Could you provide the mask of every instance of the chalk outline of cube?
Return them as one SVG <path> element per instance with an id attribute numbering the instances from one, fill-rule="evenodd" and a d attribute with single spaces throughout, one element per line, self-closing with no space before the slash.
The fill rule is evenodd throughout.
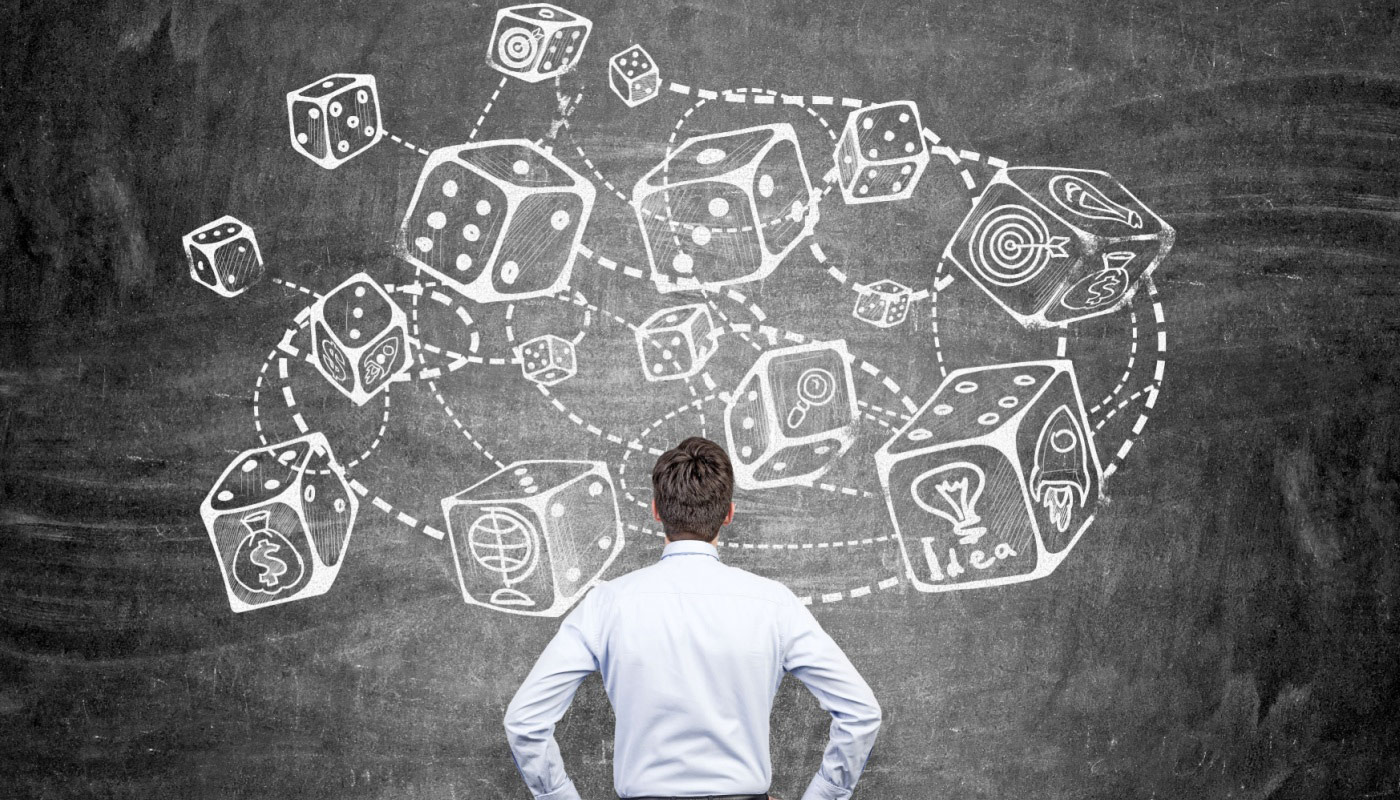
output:
<path id="1" fill-rule="evenodd" d="M 323 77 L 286 94 L 289 137 L 294 150 L 325 169 L 333 170 L 373 148 L 385 136 L 385 131 L 376 80 L 373 75 L 356 73 L 335 73 Z M 371 142 L 342 159 L 333 158 L 330 154 L 332 150 L 331 144 L 327 138 L 327 157 L 318 157 L 311 154 L 297 141 L 293 111 L 297 96 L 302 92 L 315 87 L 325 81 L 342 77 L 348 77 L 368 84 L 374 105 L 377 123 Z M 343 87 L 342 91 L 352 89 L 353 85 Z M 308 98 L 302 98 L 307 102 L 316 102 Z"/>
<path id="2" fill-rule="evenodd" d="M 492 33 L 488 41 L 487 63 L 495 70 L 528 83 L 537 83 L 574 70 L 582 57 L 584 48 L 591 34 L 593 24 L 591 20 L 577 13 L 553 4 L 540 2 L 522 4 L 502 8 L 497 11 Z M 514 12 L 525 7 L 546 7 L 565 14 L 574 19 L 562 22 L 562 26 L 575 27 L 582 25 L 584 29 L 576 46 L 576 52 L 572 61 L 565 65 L 554 68 L 544 73 L 536 69 L 546 53 L 538 51 L 532 59 L 530 66 L 524 70 L 515 69 L 498 62 L 497 55 L 498 38 L 503 20 L 517 20 L 529 25 L 541 27 L 537 21 L 520 19 Z"/>
<path id="3" fill-rule="evenodd" d="M 1097 516 L 1097 511 L 1086 517 L 1064 548 L 1054 554 L 1044 548 L 1040 526 L 1036 521 L 1028 486 L 1021 484 L 1022 498 L 1034 532 L 1037 556 L 1035 569 L 1026 573 L 962 582 L 931 584 L 918 579 L 909 551 L 919 539 L 907 539 L 896 514 L 890 479 L 891 472 L 898 463 L 944 451 L 978 445 L 994 449 L 1003 456 L 1016 454 L 1015 436 L 1011 432 L 1039 399 L 1059 372 L 1068 374 L 1075 403 L 1074 416 L 1085 434 L 1090 463 L 1099 503 L 1107 502 L 1103 490 L 1103 472 L 1072 361 L 1065 359 L 1050 359 L 964 368 L 950 372 L 920 409 L 875 452 L 874 458 L 888 513 L 898 539 L 906 574 L 912 586 L 922 592 L 945 592 L 1014 584 L 1043 578 L 1053 573 L 1075 547 Z M 1056 368 L 1057 374 L 1040 386 L 1033 397 L 1019 404 L 1018 410 L 986 434 L 907 450 L 905 456 L 890 456 L 890 448 L 916 426 L 933 404 L 962 379 L 994 370 L 1008 370 L 1045 366 Z M 1008 459 L 1025 482 L 1029 481 L 1029 469 L 1020 470 L 1019 459 Z"/>
<path id="4" fill-rule="evenodd" d="M 893 101 L 866 106 L 848 115 L 842 133 L 838 138 L 832 159 L 837 169 L 837 183 L 845 203 L 851 205 L 900 201 L 910 198 L 930 163 L 931 155 L 922 133 L 923 129 L 917 105 L 912 101 Z M 860 169 L 858 160 L 854 178 L 848 188 L 840 179 L 840 164 L 842 145 L 849 132 L 858 142 L 857 120 L 868 117 L 868 112 L 894 107 L 903 106 L 912 110 L 914 127 L 918 134 L 918 152 L 888 159 L 865 161 L 866 166 Z M 914 171 L 907 179 L 902 190 L 892 195 L 862 196 L 854 194 L 861 173 L 864 169 L 911 162 L 915 164 Z"/>
<path id="5" fill-rule="evenodd" d="M 575 343 L 569 340 L 554 334 L 543 334 L 524 342 L 514 348 L 514 355 L 520 360 L 522 375 L 531 382 L 545 387 L 551 387 L 571 378 L 577 374 L 577 353 Z M 530 376 L 525 370 L 524 348 L 529 345 L 542 340 L 549 340 L 561 342 L 568 348 L 569 364 L 564 370 L 565 374 L 558 378 L 547 381 Z"/>
<path id="6" fill-rule="evenodd" d="M 365 272 L 358 272 L 318 298 L 311 308 L 308 330 L 312 345 L 312 363 L 325 380 L 358 406 L 362 406 L 380 392 L 387 391 L 389 385 L 399 380 L 415 363 L 413 356 L 413 343 L 408 334 L 407 315 L 374 278 Z M 379 338 L 372 339 L 363 346 L 358 348 L 352 369 L 355 386 L 353 390 L 347 390 L 327 373 L 321 362 L 321 350 L 319 338 L 316 334 L 316 323 L 325 321 L 325 307 L 329 298 L 353 283 L 368 283 L 390 307 L 390 327 L 401 328 L 405 357 L 404 363 L 396 372 L 385 379 L 373 391 L 365 392 L 361 387 L 361 375 L 359 371 L 358 357 L 368 351 L 369 347 L 378 342 Z M 345 342 L 339 342 L 342 349 L 346 348 Z M 328 324 L 327 331 L 335 335 Z M 349 359 L 349 352 L 344 353 Z"/>
<path id="7" fill-rule="evenodd" d="M 646 368 L 647 358 L 648 337 L 664 331 L 671 331 L 675 328 L 655 328 L 650 326 L 665 315 L 679 311 L 693 309 L 704 315 L 709 329 L 712 333 L 716 328 L 708 307 L 705 303 L 697 303 L 664 308 L 659 310 L 638 326 L 634 334 L 645 377 L 648 382 L 658 382 L 689 379 L 699 373 L 718 349 L 717 337 L 707 334 L 696 340 L 688 340 L 693 357 L 690 370 L 673 375 L 654 375 Z M 708 343 L 710 348 L 706 351 L 702 350 L 702 345 Z M 651 347 L 659 348 L 652 343 Z"/>
<path id="8" fill-rule="evenodd" d="M 231 215 L 225 215 L 217 219 L 202 225 L 182 236 L 182 247 L 185 253 L 191 279 L 199 285 L 209 289 L 226 298 L 235 297 L 245 292 L 259 281 L 254 281 L 235 291 L 230 291 L 223 287 L 222 281 L 218 280 L 217 258 L 211 258 L 211 267 L 216 273 L 215 285 L 211 286 L 198 278 L 194 266 L 193 248 L 196 247 L 194 236 L 199 233 L 226 223 L 233 223 L 242 227 L 246 232 L 248 241 L 252 244 L 254 257 L 261 268 L 266 269 L 257 241 L 254 229 L 249 225 Z M 219 247 L 213 251 L 216 257 Z"/>
<path id="9" fill-rule="evenodd" d="M 855 284 L 853 288 L 857 295 L 856 304 L 851 313 L 853 318 L 879 328 L 886 329 L 898 326 L 906 321 L 909 311 L 913 304 L 912 299 L 913 289 L 890 279 L 882 279 L 868 284 Z M 891 294 L 901 294 L 910 296 L 904 312 L 897 321 L 890 322 L 883 320 L 871 320 L 858 315 L 857 310 L 862 300 L 868 295 L 888 295 Z M 872 287 L 882 283 L 889 283 L 899 288 L 897 292 L 890 292 Z"/>
<path id="10" fill-rule="evenodd" d="M 635 108 L 659 96 L 662 82 L 660 75 L 659 64 L 641 44 L 630 45 L 608 59 L 609 73 L 609 86 L 615 95 L 620 99 L 630 108 Z M 652 92 L 635 101 L 629 100 L 627 96 L 623 96 L 611 79 L 613 72 L 616 68 L 617 59 L 634 48 L 640 51 L 652 65 L 651 69 L 641 74 L 638 78 L 644 77 L 648 74 L 655 72 L 657 76 L 657 83 Z M 623 76 L 622 82 L 629 83 L 635 78 L 630 80 Z"/>

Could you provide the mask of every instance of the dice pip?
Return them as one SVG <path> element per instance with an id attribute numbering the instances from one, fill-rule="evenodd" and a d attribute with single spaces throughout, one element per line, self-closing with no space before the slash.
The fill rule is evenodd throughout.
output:
<path id="1" fill-rule="evenodd" d="M 402 258 L 424 269 L 472 301 L 483 303 L 518 300 L 552 294 L 567 284 L 582 234 L 594 204 L 596 192 L 594 186 L 550 153 L 527 140 L 503 140 L 448 147 L 434 151 L 427 159 L 401 227 L 398 250 Z"/>
<path id="2" fill-rule="evenodd" d="M 505 612 L 537 616 L 559 616 L 568 610 L 600 577 L 624 546 L 623 532 L 612 480 L 605 463 L 582 461 L 521 461 L 510 465 L 473 486 L 441 501 L 464 602 Z"/>
<path id="3" fill-rule="evenodd" d="M 854 317 L 880 328 L 888 328 L 898 325 L 905 320 L 912 301 L 912 289 L 888 279 L 865 285 L 859 285 L 855 287 L 858 296 L 853 312 Z"/>
<path id="4" fill-rule="evenodd" d="M 1004 168 L 992 179 L 946 247 L 944 257 L 954 262 L 968 277 L 1025 328 L 1060 326 L 1112 312 L 1129 303 L 1143 279 L 1157 267 L 1173 246 L 1176 231 L 1105 172 L 1041 167 Z"/>
<path id="5" fill-rule="evenodd" d="M 329 590 L 340 568 L 358 512 L 358 498 L 350 490 L 325 436 L 317 431 L 298 438 L 241 453 L 222 474 L 201 504 L 201 515 L 214 548 L 232 611 L 242 612 L 323 594 Z"/>
<path id="6" fill-rule="evenodd" d="M 653 279 L 661 292 L 710 288 L 763 279 L 812 232 L 820 214 L 792 125 L 783 123 L 691 138 L 667 159 L 644 176 L 634 187 L 632 202 L 641 225 Z"/>
<path id="7" fill-rule="evenodd" d="M 544 386 L 553 386 L 575 375 L 577 370 L 575 346 L 568 340 L 549 333 L 535 338 L 522 344 L 518 350 L 523 373 L 527 379 Z"/>
<path id="8" fill-rule="evenodd" d="M 862 107 L 849 115 L 834 154 L 842 196 L 848 205 L 903 200 L 910 197 L 929 163 L 930 156 L 922 134 L 922 127 L 916 104 L 906 100 Z"/>
<path id="9" fill-rule="evenodd" d="M 387 387 L 393 378 L 407 372 L 414 363 L 408 340 L 406 315 L 378 283 L 366 273 L 357 273 L 320 298 L 311 308 L 312 353 L 316 367 L 327 380 L 356 405 L 362 405 Z"/>
<path id="10" fill-rule="evenodd" d="M 1071 361 L 1049 360 L 964 369 L 952 372 L 913 418 L 878 450 L 874 459 L 910 580 L 919 591 L 934 592 L 1015 583 L 1047 576 L 1060 564 L 1091 523 L 1102 497 L 1102 472 Z"/>
<path id="11" fill-rule="evenodd" d="M 843 340 L 816 342 L 764 351 L 729 397 L 725 408 L 724 421 L 737 487 L 750 489 L 806 484 L 825 473 L 835 459 L 852 446 L 858 413 L 851 367 L 852 359 Z"/>
<path id="12" fill-rule="evenodd" d="M 662 309 L 651 316 L 639 326 L 636 332 L 636 340 L 645 377 L 649 381 L 655 382 L 691 378 L 699 372 L 718 348 L 717 338 L 711 334 L 716 329 L 709 308 L 703 303 Z"/>
<path id="13" fill-rule="evenodd" d="M 657 96 L 660 88 L 659 69 L 655 61 L 646 50 L 639 45 L 635 45 L 611 57 L 609 64 L 609 74 L 610 86 L 615 94 L 629 107 L 635 107 Z"/>
<path id="14" fill-rule="evenodd" d="M 288 93 L 286 97 L 292 147 L 325 169 L 334 169 L 370 148 L 385 136 L 382 128 L 375 77 L 365 74 L 334 74 Z"/>
<path id="15" fill-rule="evenodd" d="M 568 71 L 574 66 L 581 55 L 592 26 L 591 21 L 558 6 L 546 3 L 535 3 L 499 9 L 488 52 L 488 63 L 496 70 L 530 83 L 536 83 Z"/>
<path id="16" fill-rule="evenodd" d="M 251 227 L 231 216 L 226 215 L 183 236 L 182 244 L 189 265 L 191 278 L 224 297 L 235 297 L 259 281 L 264 273 L 264 265 L 254 232 Z"/>

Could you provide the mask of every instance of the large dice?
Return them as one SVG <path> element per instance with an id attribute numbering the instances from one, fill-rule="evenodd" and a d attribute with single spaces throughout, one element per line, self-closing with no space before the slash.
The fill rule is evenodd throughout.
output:
<path id="1" fill-rule="evenodd" d="M 1028 329 L 1058 326 L 1115 311 L 1129 302 L 1143 278 L 1152 272 L 1172 248 L 1176 232 L 1106 172 L 1038 167 L 1001 169 L 982 193 L 946 248 L 945 257 L 955 263 L 999 305 Z"/>
<path id="2" fill-rule="evenodd" d="M 552 294 L 567 284 L 581 237 L 593 207 L 596 192 L 592 184 L 548 152 L 528 140 L 503 140 L 441 148 L 428 157 L 401 228 L 399 253 L 468 298 L 483 303 L 518 300 Z"/>
<path id="3" fill-rule="evenodd" d="M 224 297 L 235 297 L 259 281 L 264 273 L 264 263 L 252 228 L 231 216 L 224 216 L 183 236 L 182 245 L 186 255 L 192 279 Z"/>
<path id="4" fill-rule="evenodd" d="M 848 205 L 908 199 L 929 164 L 930 156 L 922 134 L 922 127 L 916 105 L 908 101 L 897 101 L 863 107 L 849 115 L 834 154 L 843 198 Z"/>
<path id="5" fill-rule="evenodd" d="M 686 379 L 696 375 L 718 348 L 717 336 L 711 334 L 716 329 L 707 305 L 700 303 L 660 309 L 638 327 L 635 334 L 641 361 L 646 379 L 653 382 Z"/>
<path id="6" fill-rule="evenodd" d="M 944 591 L 1012 583 L 1043 577 L 1055 569 L 1091 523 L 1102 494 L 1102 473 L 1071 361 L 1053 360 L 952 371 L 920 411 L 875 454 L 876 465 L 911 583 L 921 591 Z"/>
<path id="7" fill-rule="evenodd" d="M 612 57 L 609 62 L 609 74 L 610 86 L 615 94 L 629 107 L 635 107 L 657 96 L 660 88 L 659 69 L 655 61 L 646 50 L 639 45 L 634 45 Z"/>
<path id="8" fill-rule="evenodd" d="M 880 328 L 890 328 L 903 322 L 907 316 L 914 295 L 910 288 L 888 279 L 865 285 L 855 286 L 858 297 L 853 312 L 854 317 Z"/>
<path id="9" fill-rule="evenodd" d="M 600 577 L 624 546 L 623 533 L 612 481 L 605 463 L 581 461 L 523 461 L 515 463 L 442 502 L 464 601 L 510 613 L 555 617 L 567 611 Z"/>
<path id="10" fill-rule="evenodd" d="M 858 411 L 851 369 L 852 359 L 843 340 L 818 342 L 764 351 L 726 402 L 724 420 L 737 487 L 749 489 L 808 484 L 826 472 L 834 460 L 852 446 Z"/>
<path id="11" fill-rule="evenodd" d="M 635 184 L 632 203 L 640 220 L 654 283 L 662 292 L 714 287 L 764 279 L 812 231 L 819 218 L 819 211 L 792 125 L 782 123 L 692 138 Z"/>
<path id="12" fill-rule="evenodd" d="M 519 347 L 519 356 L 523 373 L 526 378 L 544 386 L 553 386 L 575 375 L 577 371 L 576 350 L 574 345 L 571 341 L 552 334 L 546 334 L 526 342 Z"/>
<path id="13" fill-rule="evenodd" d="M 500 9 L 497 14 L 488 54 L 488 63 L 497 70 L 530 83 L 536 83 L 570 70 L 580 57 L 592 25 L 591 21 L 558 6 L 546 3 L 535 3 Z"/>
<path id="14" fill-rule="evenodd" d="M 340 569 L 358 511 L 358 499 L 350 489 L 324 435 L 315 431 L 305 436 L 239 454 L 222 474 L 201 504 L 201 515 L 217 556 L 232 611 L 241 612 L 327 593 Z"/>
<path id="15" fill-rule="evenodd" d="M 362 405 L 387 387 L 393 378 L 407 372 L 414 362 L 409 347 L 406 315 L 377 282 L 366 273 L 358 273 L 327 293 L 313 305 L 311 315 L 312 349 L 315 365 L 324 377 L 356 405 Z"/>
<path id="16" fill-rule="evenodd" d="M 366 74 L 334 74 L 287 94 L 287 106 L 292 147 L 325 169 L 333 169 L 370 148 L 384 136 L 381 120 L 375 78 Z"/>

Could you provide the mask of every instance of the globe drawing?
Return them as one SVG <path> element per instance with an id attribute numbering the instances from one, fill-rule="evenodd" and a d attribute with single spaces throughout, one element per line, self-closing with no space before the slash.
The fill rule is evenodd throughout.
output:
<path id="1" fill-rule="evenodd" d="M 503 583 L 509 585 L 525 578 L 533 565 L 538 534 L 532 521 L 512 510 L 502 507 L 487 507 L 470 525 L 467 532 L 467 545 L 473 559 L 485 569 L 500 575 Z"/>

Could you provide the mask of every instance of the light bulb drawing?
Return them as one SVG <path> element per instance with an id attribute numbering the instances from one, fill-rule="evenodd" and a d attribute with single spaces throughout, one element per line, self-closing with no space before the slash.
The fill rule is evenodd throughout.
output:
<path id="1" fill-rule="evenodd" d="M 982 494 L 985 482 L 985 472 L 973 463 L 960 461 L 946 464 L 921 474 L 909 486 L 915 502 L 920 508 L 953 524 L 953 531 L 961 544 L 975 544 L 987 531 L 976 511 L 976 505 Z"/>

